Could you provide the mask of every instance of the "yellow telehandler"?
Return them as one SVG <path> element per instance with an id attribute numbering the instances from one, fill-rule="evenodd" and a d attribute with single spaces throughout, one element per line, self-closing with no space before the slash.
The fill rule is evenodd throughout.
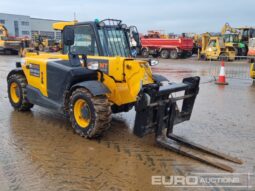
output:
<path id="1" fill-rule="evenodd" d="M 100 21 L 97 20 L 88 22 L 68 23 L 63 22 L 54 24 L 54 29 L 62 30 L 62 36 L 63 48 L 62 53 L 47 53 L 31 54 L 23 59 L 21 63 L 16 63 L 17 68 L 11 71 L 7 76 L 9 101 L 16 111 L 26 111 L 31 109 L 33 105 L 37 105 L 63 112 L 69 117 L 72 126 L 76 133 L 87 138 L 92 138 L 100 136 L 110 127 L 111 119 L 111 113 L 116 113 L 128 111 L 134 107 L 136 111 L 134 130 L 135 135 L 142 137 L 149 133 L 155 133 L 156 142 L 163 147 L 221 169 L 229 171 L 234 171 L 231 167 L 211 159 L 203 155 L 193 154 L 184 150 L 182 146 L 187 146 L 215 156 L 224 159 L 237 163 L 243 163 L 238 159 L 204 147 L 186 140 L 173 134 L 173 129 L 174 125 L 189 120 L 191 116 L 196 97 L 199 91 L 199 84 L 200 80 L 199 76 L 184 78 L 182 83 L 169 82 L 164 76 L 153 74 L 150 67 L 158 63 L 153 60 L 139 60 L 132 58 L 132 56 L 129 38 L 131 29 L 124 24 L 120 20 L 112 19 L 107 19 Z M 132 30 L 133 36 L 139 44 L 139 34 Z M 177 102 L 182 102 L 182 106 L 179 108 Z M 178 96 L 174 94 L 178 92 Z"/>

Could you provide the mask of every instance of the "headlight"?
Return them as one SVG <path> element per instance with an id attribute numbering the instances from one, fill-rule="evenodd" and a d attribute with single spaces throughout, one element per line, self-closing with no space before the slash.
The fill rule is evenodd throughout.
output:
<path id="1" fill-rule="evenodd" d="M 97 61 L 89 61 L 87 64 L 87 68 L 91 70 L 98 70 L 99 68 L 99 62 Z"/>

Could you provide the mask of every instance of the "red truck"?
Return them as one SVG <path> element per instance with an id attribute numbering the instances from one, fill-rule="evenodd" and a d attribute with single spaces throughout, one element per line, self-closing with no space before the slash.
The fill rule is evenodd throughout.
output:
<path id="1" fill-rule="evenodd" d="M 149 55 L 156 56 L 154 57 L 160 56 L 161 58 L 168 59 L 166 58 L 176 59 L 182 57 L 188 57 L 192 56 L 193 42 L 194 41 L 190 38 L 181 37 L 179 38 L 151 38 L 141 37 L 141 47 L 140 52 L 143 57 L 149 57 Z"/>

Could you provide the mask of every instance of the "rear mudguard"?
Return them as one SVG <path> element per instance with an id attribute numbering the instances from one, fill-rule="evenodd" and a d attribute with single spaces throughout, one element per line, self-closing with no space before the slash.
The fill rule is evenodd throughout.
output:
<path id="1" fill-rule="evenodd" d="M 136 105 L 136 116 L 135 121 L 134 134 L 141 137 L 149 133 L 155 132 L 157 136 L 162 133 L 162 129 L 167 128 L 167 133 L 172 133 L 174 125 L 190 119 L 196 97 L 199 91 L 199 87 L 200 77 L 192 77 L 183 79 L 183 82 L 179 84 L 173 83 L 164 84 L 163 86 L 158 86 L 154 84 L 150 86 L 144 87 L 139 100 Z M 172 95 L 173 93 L 182 92 L 180 91 L 184 91 L 184 96 L 174 97 Z M 179 111 L 176 101 L 183 100 L 182 107 L 181 111 Z"/>

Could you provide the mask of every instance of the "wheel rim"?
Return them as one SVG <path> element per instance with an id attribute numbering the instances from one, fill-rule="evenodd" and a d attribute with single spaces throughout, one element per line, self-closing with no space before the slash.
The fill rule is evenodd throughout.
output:
<path id="1" fill-rule="evenodd" d="M 91 118 L 91 114 L 90 109 L 86 101 L 82 99 L 79 99 L 75 102 L 74 107 L 74 116 L 77 123 L 81 128 L 87 128 L 89 125 Z"/>
<path id="2" fill-rule="evenodd" d="M 143 56 L 146 57 L 148 56 L 148 51 L 143 51 Z"/>
<path id="3" fill-rule="evenodd" d="M 167 58 L 168 54 L 168 52 L 166 51 L 162 51 L 162 56 L 163 58 Z"/>
<path id="4" fill-rule="evenodd" d="M 178 54 L 174 51 L 171 51 L 171 56 L 172 58 L 176 58 L 176 54 Z"/>
<path id="5" fill-rule="evenodd" d="M 18 103 L 20 100 L 20 93 L 18 85 L 16 82 L 12 82 L 14 83 L 11 83 L 10 90 L 11 98 L 14 103 Z"/>

